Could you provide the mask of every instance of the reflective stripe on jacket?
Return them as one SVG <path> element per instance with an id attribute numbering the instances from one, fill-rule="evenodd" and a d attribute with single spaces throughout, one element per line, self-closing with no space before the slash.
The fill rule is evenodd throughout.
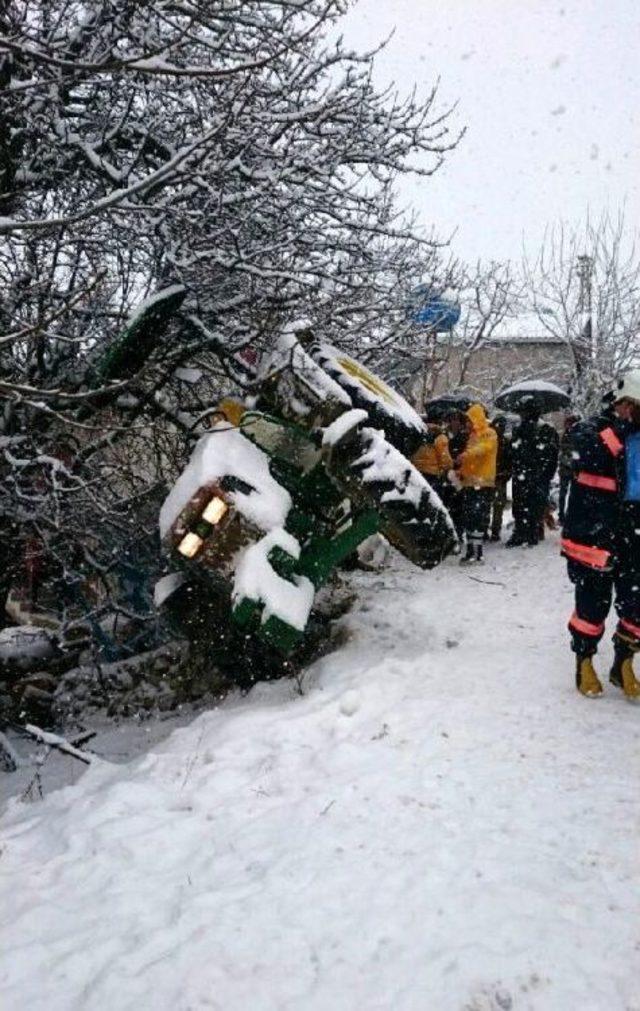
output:
<path id="1" fill-rule="evenodd" d="M 640 558 L 640 536 L 634 536 L 634 523 L 628 524 L 622 501 L 624 494 L 624 444 L 631 427 L 612 413 L 593 417 L 577 424 L 571 430 L 570 437 L 571 487 L 565 517 L 561 549 L 565 557 L 596 570 L 609 571 L 617 560 L 632 568 L 636 567 Z M 634 543 L 627 544 L 629 532 Z"/>

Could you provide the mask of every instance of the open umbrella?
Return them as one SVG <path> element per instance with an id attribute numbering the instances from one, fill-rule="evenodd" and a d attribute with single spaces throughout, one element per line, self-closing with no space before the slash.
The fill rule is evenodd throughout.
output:
<path id="1" fill-rule="evenodd" d="M 495 399 L 495 404 L 498 409 L 519 414 L 531 409 L 543 414 L 564 409 L 570 405 L 570 398 L 568 394 L 555 384 L 542 380 L 528 380 L 511 386 L 501 392 Z"/>
<path id="2" fill-rule="evenodd" d="M 456 412 L 465 412 L 475 402 L 474 399 L 466 395 L 455 393 L 450 394 L 445 394 L 428 402 L 425 408 L 425 414 L 428 420 L 433 421 L 441 420 Z"/>

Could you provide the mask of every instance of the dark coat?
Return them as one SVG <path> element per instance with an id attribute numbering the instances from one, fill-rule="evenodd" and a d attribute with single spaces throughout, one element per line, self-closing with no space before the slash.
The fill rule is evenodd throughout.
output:
<path id="1" fill-rule="evenodd" d="M 572 470 L 570 491 L 563 530 L 563 555 L 594 569 L 609 571 L 615 566 L 628 571 L 640 571 L 640 503 L 625 501 L 627 485 L 627 465 L 625 442 L 637 429 L 608 412 L 579 423 L 571 430 L 570 453 Z"/>
<path id="2" fill-rule="evenodd" d="M 561 477 L 570 476 L 573 470 L 571 454 L 572 452 L 572 440 L 573 432 L 575 428 L 575 423 L 571 428 L 567 429 L 560 438 L 559 457 L 559 470 Z"/>
<path id="3" fill-rule="evenodd" d="M 496 428 L 498 436 L 498 449 L 496 471 L 496 476 L 497 480 L 504 483 L 510 479 L 512 474 L 512 448 L 511 437 L 506 431 Z"/>
<path id="4" fill-rule="evenodd" d="M 512 473 L 527 484 L 548 484 L 554 476 L 558 464 L 559 436 L 553 426 L 535 419 L 525 418 L 514 428 L 511 444 Z"/>

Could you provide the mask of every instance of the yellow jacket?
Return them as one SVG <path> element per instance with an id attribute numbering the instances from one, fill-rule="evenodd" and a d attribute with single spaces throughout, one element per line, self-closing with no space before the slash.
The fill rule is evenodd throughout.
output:
<path id="1" fill-rule="evenodd" d="M 448 438 L 443 434 L 438 434 L 433 442 L 424 444 L 416 451 L 411 460 L 414 466 L 423 474 L 433 476 L 444 476 L 454 465 L 449 450 Z"/>
<path id="2" fill-rule="evenodd" d="M 497 451 L 498 446 L 497 433 L 489 424 L 483 407 L 479 404 L 473 404 L 466 413 L 472 425 L 472 429 L 465 449 L 458 459 L 458 474 L 464 487 L 482 488 L 495 486 Z"/>
<path id="3" fill-rule="evenodd" d="M 227 397 L 220 400 L 217 406 L 216 415 L 214 416 L 216 420 L 220 420 L 220 416 L 234 426 L 238 428 L 242 417 L 246 410 L 245 404 L 236 399 L 231 397 Z"/>

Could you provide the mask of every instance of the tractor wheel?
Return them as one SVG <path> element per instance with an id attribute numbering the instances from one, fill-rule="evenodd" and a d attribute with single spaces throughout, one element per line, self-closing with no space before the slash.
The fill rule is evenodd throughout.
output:
<path id="1" fill-rule="evenodd" d="M 373 427 L 382 430 L 391 444 L 407 456 L 411 456 L 427 438 L 426 426 L 418 414 L 400 394 L 364 365 L 331 345 L 315 342 L 305 349 L 317 364 L 348 393 L 354 407 L 366 410 Z"/>
<path id="2" fill-rule="evenodd" d="M 435 567 L 452 551 L 457 542 L 455 530 L 448 512 L 437 495 L 418 471 L 384 436 L 381 432 L 371 428 L 352 428 L 344 437 L 331 447 L 327 460 L 327 469 L 336 484 L 358 509 L 374 508 L 382 519 L 380 531 L 393 546 L 417 566 L 427 569 Z"/>

